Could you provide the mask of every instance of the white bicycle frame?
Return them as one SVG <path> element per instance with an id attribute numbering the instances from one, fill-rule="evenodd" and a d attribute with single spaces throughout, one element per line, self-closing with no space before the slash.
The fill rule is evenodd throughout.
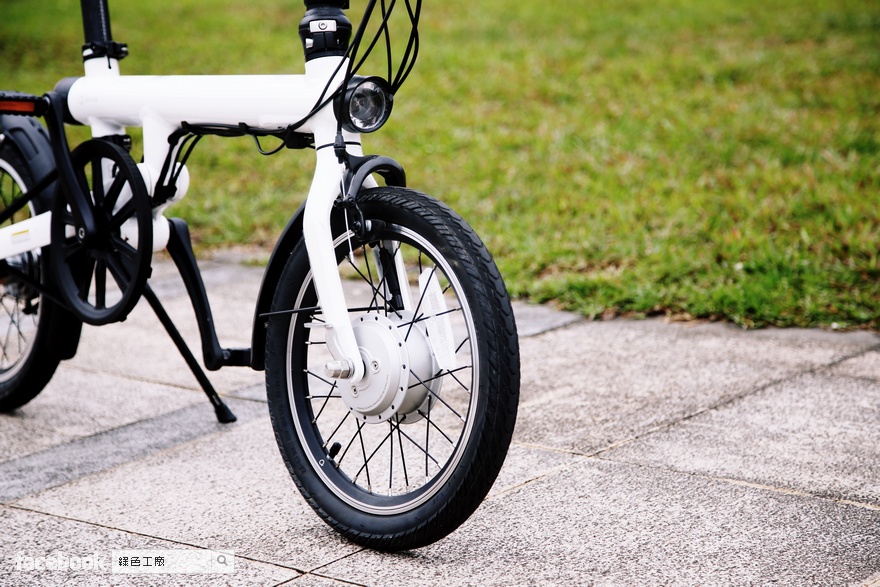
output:
<path id="1" fill-rule="evenodd" d="M 68 110 L 75 120 L 91 127 L 93 138 L 123 134 L 125 127 L 143 127 L 144 160 L 139 167 L 149 194 L 153 196 L 164 163 L 170 154 L 169 136 L 181 128 L 181 121 L 194 124 L 246 125 L 268 130 L 282 130 L 306 117 L 344 82 L 347 63 L 344 57 L 320 57 L 307 61 L 304 75 L 188 76 L 124 76 L 120 74 L 118 60 L 111 58 L 91 59 L 85 62 L 85 76 L 76 80 L 68 91 Z M 303 235 L 326 328 L 329 349 L 335 360 L 350 365 L 352 382 L 359 382 L 364 376 L 364 367 L 349 318 L 337 265 L 330 223 L 331 209 L 341 190 L 344 171 L 333 148 L 338 126 L 331 100 L 298 128 L 298 132 L 312 133 L 316 148 L 316 168 L 305 206 Z M 0 230 L 0 259 L 50 245 L 51 212 L 47 212 Z M 168 220 L 162 215 L 167 204 L 153 210 L 154 251 L 165 248 L 169 238 Z M 363 155 L 358 135 L 344 131 L 344 138 L 352 155 Z M 179 177 L 173 203 L 184 196 L 189 182 L 188 172 L 184 168 Z M 375 179 L 369 177 L 363 187 L 376 187 Z"/>

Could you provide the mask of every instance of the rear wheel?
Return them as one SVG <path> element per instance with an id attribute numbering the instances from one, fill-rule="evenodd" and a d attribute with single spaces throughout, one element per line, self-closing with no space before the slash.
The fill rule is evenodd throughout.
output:
<path id="1" fill-rule="evenodd" d="M 423 194 L 399 188 L 379 188 L 362 192 L 357 201 L 372 229 L 362 241 L 336 221 L 337 258 L 346 281 L 346 301 L 367 376 L 357 384 L 327 375 L 324 367 L 331 360 L 304 244 L 300 244 L 289 259 L 275 297 L 267 335 L 267 386 L 270 412 L 278 444 L 295 482 L 310 504 L 327 523 L 355 542 L 384 551 L 420 547 L 442 538 L 463 523 L 487 494 L 505 458 L 514 425 L 519 387 L 519 358 L 515 326 L 509 299 L 495 264 L 474 232 L 446 206 Z"/>
<path id="2" fill-rule="evenodd" d="M 79 336 L 80 324 L 72 319 L 66 311 L 43 296 L 30 284 L 42 282 L 47 269 L 47 264 L 40 248 L 0 261 L 0 359 L 0 412 L 11 411 L 25 404 L 38 395 L 50 380 L 62 358 L 62 349 L 69 349 Z M 4 209 L 14 200 L 26 192 L 33 181 L 28 167 L 13 144 L 7 143 L 0 147 L 0 209 Z M 39 202 L 33 202 L 17 212 L 13 218 L 5 223 L 4 227 L 29 218 L 38 211 Z"/>

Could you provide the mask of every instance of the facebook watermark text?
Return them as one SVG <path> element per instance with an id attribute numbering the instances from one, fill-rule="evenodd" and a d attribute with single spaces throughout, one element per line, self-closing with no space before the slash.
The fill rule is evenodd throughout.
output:
<path id="1" fill-rule="evenodd" d="M 31 556 L 18 552 L 13 558 L 13 572 L 40 573 L 50 571 L 77 572 L 81 571 L 116 574 L 227 574 L 235 572 L 235 550 L 185 549 L 130 549 L 99 552 L 77 556 L 58 550 L 46 556 Z"/>
<path id="2" fill-rule="evenodd" d="M 27 556 L 20 553 L 16 554 L 14 567 L 16 571 L 81 571 L 79 570 L 106 572 L 110 571 L 109 559 L 107 555 L 96 552 L 83 556 L 72 556 L 60 551 L 56 551 L 46 556 Z"/>

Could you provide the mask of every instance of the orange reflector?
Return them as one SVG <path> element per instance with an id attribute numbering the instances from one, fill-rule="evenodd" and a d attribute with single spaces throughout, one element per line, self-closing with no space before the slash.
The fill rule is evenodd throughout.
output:
<path id="1" fill-rule="evenodd" d="M 36 110 L 36 103 L 27 101 L 5 100 L 0 100 L 0 112 L 6 112 L 26 114 L 33 114 Z"/>

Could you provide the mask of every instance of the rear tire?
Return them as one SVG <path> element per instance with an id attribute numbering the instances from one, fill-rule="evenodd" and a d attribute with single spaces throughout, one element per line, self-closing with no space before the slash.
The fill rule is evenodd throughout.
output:
<path id="1" fill-rule="evenodd" d="M 33 281 L 44 283 L 48 268 L 46 257 L 40 248 L 5 260 L 2 272 L 7 275 L 0 280 L 0 354 L 0 412 L 8 412 L 25 404 L 38 395 L 50 380 L 62 359 L 63 349 L 75 348 L 80 332 L 81 324 L 72 318 L 68 312 L 7 271 L 8 266 L 29 276 Z M 0 210 L 4 208 L 33 184 L 34 178 L 20 153 L 10 141 L 0 146 Z M 3 226 L 24 220 L 39 212 L 39 202 L 34 200 Z"/>
<path id="2" fill-rule="evenodd" d="M 400 188 L 376 188 L 360 193 L 357 204 L 375 229 L 362 243 L 347 230 L 341 214 L 334 219 L 338 262 L 354 282 L 348 281 L 346 297 L 361 352 L 376 374 L 355 388 L 346 380 L 328 378 L 322 367 L 330 359 L 304 242 L 298 245 L 287 262 L 274 299 L 268 327 L 266 367 L 269 408 L 276 439 L 285 462 L 301 493 L 324 521 L 354 542 L 379 550 L 396 551 L 424 546 L 444 537 L 465 521 L 487 495 L 502 465 L 513 432 L 519 392 L 519 353 L 514 318 L 505 286 L 490 255 L 471 228 L 448 207 L 426 195 Z M 388 399 L 386 408 L 367 409 L 357 402 L 372 393 Z M 405 281 L 393 278 L 401 266 L 393 261 L 397 252 L 407 269 Z M 395 291 L 394 282 L 410 283 L 408 292 Z M 429 304 L 431 296 L 444 298 Z"/>

